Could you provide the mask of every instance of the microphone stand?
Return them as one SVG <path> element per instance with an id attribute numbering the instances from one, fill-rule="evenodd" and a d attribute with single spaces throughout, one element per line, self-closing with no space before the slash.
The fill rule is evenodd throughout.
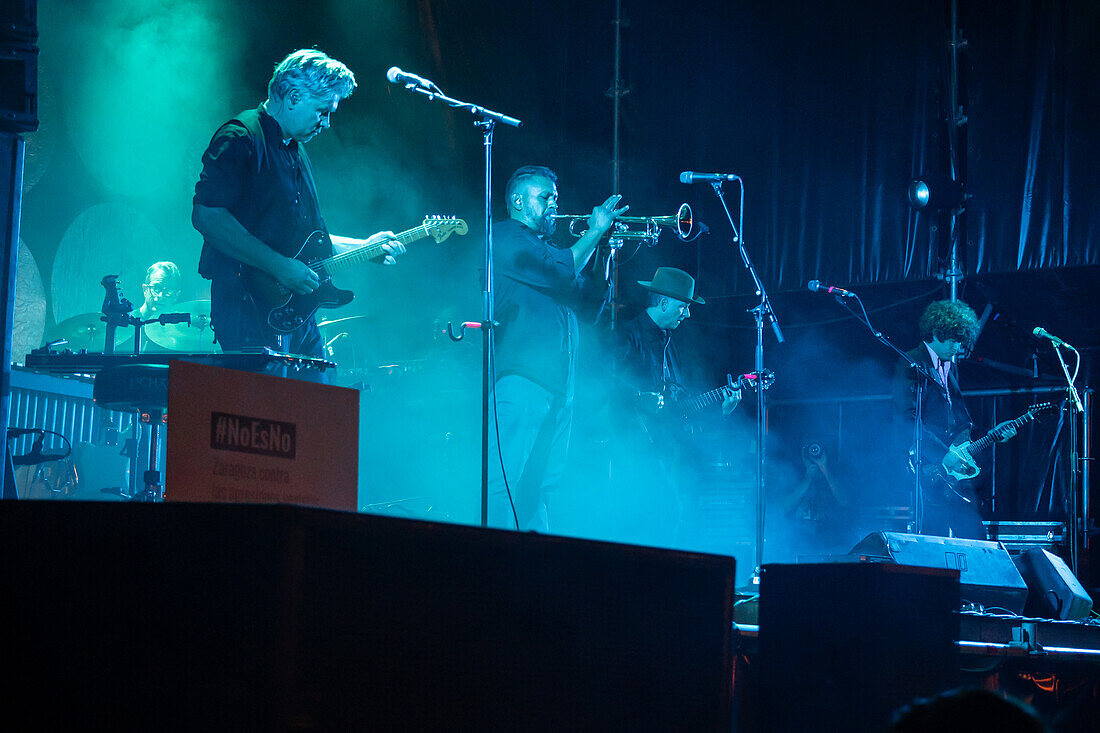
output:
<path id="1" fill-rule="evenodd" d="M 755 371 L 758 376 L 757 399 L 757 448 L 758 454 L 756 495 L 757 513 L 756 520 L 754 577 L 759 578 L 763 557 L 765 518 L 766 409 L 767 405 L 766 393 L 770 384 L 764 368 L 764 320 L 768 320 L 778 343 L 784 343 L 784 337 L 766 291 L 748 253 L 742 235 L 745 191 L 743 182 L 738 176 L 737 180 L 740 185 L 739 226 L 734 221 L 725 199 L 721 181 L 712 181 L 711 185 L 724 210 L 733 232 L 733 242 L 737 244 L 744 264 L 754 282 L 756 293 L 760 298 L 759 304 L 752 309 L 756 327 Z"/>
<path id="2" fill-rule="evenodd" d="M 1078 422 L 1081 416 L 1085 415 L 1085 409 L 1075 383 L 1076 371 L 1071 375 L 1062 355 L 1059 342 L 1054 342 L 1054 350 L 1067 383 L 1067 396 L 1064 409 L 1070 414 L 1069 427 L 1070 457 L 1071 465 L 1069 473 L 1070 492 L 1073 530 L 1069 542 L 1071 572 L 1076 576 L 1078 572 L 1079 539 L 1082 529 L 1087 530 L 1082 519 L 1079 519 L 1078 482 L 1078 472 L 1080 464 L 1078 446 Z M 1063 346 L 1077 354 L 1077 365 L 1080 366 L 1080 356 L 1076 349 L 1069 344 L 1063 342 Z"/>
<path id="3" fill-rule="evenodd" d="M 494 128 L 497 122 L 518 128 L 523 124 L 520 120 L 485 108 L 481 106 L 449 97 L 433 84 L 430 89 L 408 82 L 404 88 L 426 97 L 430 101 L 439 101 L 455 109 L 465 109 L 474 116 L 474 126 L 482 131 L 484 146 L 485 255 L 484 262 L 483 319 L 480 325 L 483 337 L 482 382 L 481 467 L 481 527 L 488 527 L 489 437 L 490 398 L 492 383 L 495 321 L 494 320 L 492 220 L 492 145 Z"/>
<path id="4" fill-rule="evenodd" d="M 105 296 L 101 309 L 102 315 L 100 319 L 106 323 L 105 334 L 104 354 L 114 354 L 116 332 L 119 327 L 136 326 L 134 348 L 134 354 L 140 353 L 141 343 L 141 320 L 134 318 L 131 314 L 134 308 L 131 302 L 123 296 L 117 282 L 117 276 L 109 275 L 102 278 L 101 285 L 105 290 Z"/>
<path id="5" fill-rule="evenodd" d="M 923 495 L 921 483 L 923 467 L 923 393 L 928 384 L 935 385 L 944 396 L 948 395 L 948 389 L 926 366 L 919 363 L 907 353 L 898 348 L 881 332 L 875 329 L 870 322 L 865 308 L 859 296 L 852 292 L 861 309 L 859 313 L 849 306 L 844 296 L 834 295 L 835 300 L 852 314 L 855 318 L 868 328 L 874 338 L 907 362 L 917 375 L 915 382 L 915 412 L 913 450 L 915 454 L 913 461 L 914 477 L 912 496 L 913 517 L 908 530 L 916 534 L 923 534 L 924 518 Z"/>

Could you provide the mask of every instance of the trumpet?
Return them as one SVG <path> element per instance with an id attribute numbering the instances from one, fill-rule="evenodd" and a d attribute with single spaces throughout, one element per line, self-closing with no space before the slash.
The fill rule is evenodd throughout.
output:
<path id="1" fill-rule="evenodd" d="M 676 214 L 657 217 L 635 217 L 621 216 L 616 219 L 610 231 L 610 244 L 614 247 L 620 246 L 624 240 L 640 240 L 648 246 L 655 246 L 663 228 L 675 228 L 678 238 L 683 241 L 687 241 L 691 235 L 693 227 L 693 217 L 691 207 L 685 202 L 681 204 Z M 576 237 L 582 236 L 586 232 L 574 230 L 579 222 L 588 220 L 589 215 L 564 215 L 556 214 L 551 216 L 556 220 L 570 220 L 569 228 L 570 234 Z M 632 230 L 631 225 L 644 225 L 640 230 L 637 226 Z"/>

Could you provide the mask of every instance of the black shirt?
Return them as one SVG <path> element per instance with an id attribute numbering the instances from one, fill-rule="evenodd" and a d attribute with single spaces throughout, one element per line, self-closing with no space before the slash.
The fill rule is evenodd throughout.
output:
<path id="1" fill-rule="evenodd" d="M 582 279 L 576 274 L 572 251 L 555 246 L 518 221 L 510 219 L 494 224 L 493 237 L 495 274 L 494 317 L 500 325 L 496 332 L 496 379 L 511 374 L 523 376 L 560 395 L 572 397 L 578 335 L 577 316 L 568 304 L 578 291 Z"/>
<path id="2" fill-rule="evenodd" d="M 203 168 L 195 188 L 194 204 L 228 210 L 247 231 L 276 251 L 287 256 L 296 255 L 310 232 L 326 228 L 320 215 L 312 169 L 304 149 L 294 139 L 284 144 L 280 125 L 261 107 L 243 112 L 218 129 L 202 157 Z M 208 243 L 204 242 L 199 264 L 199 274 L 209 279 L 236 275 L 240 264 Z"/>
<path id="3" fill-rule="evenodd" d="M 671 339 L 672 332 L 658 327 L 647 312 L 643 311 L 620 328 L 621 340 L 617 350 L 615 369 L 621 379 L 638 392 L 657 392 L 672 400 L 676 400 L 684 396 L 684 383 L 679 354 L 675 344 Z"/>

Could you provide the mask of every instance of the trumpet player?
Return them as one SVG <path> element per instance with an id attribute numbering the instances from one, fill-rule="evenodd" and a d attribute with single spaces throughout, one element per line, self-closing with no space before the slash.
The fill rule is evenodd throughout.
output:
<path id="1" fill-rule="evenodd" d="M 613 195 L 594 208 L 587 220 L 588 230 L 569 248 L 559 248 L 550 241 L 556 224 L 558 194 L 556 173 L 544 166 L 522 166 L 513 173 L 504 190 L 509 219 L 494 224 L 493 239 L 495 272 L 494 317 L 499 324 L 496 331 L 494 403 L 495 429 L 499 458 L 490 465 L 489 526 L 546 532 L 549 528 L 549 499 L 564 470 L 572 422 L 573 394 L 578 336 L 577 317 L 568 303 L 581 284 L 580 273 L 591 258 L 598 243 L 629 206 L 619 206 L 621 195 Z"/>

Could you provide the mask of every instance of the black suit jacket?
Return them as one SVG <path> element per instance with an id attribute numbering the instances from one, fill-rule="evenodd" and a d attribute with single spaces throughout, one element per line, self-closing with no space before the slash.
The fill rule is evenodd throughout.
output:
<path id="1" fill-rule="evenodd" d="M 922 410 L 922 421 L 925 433 L 948 445 L 957 441 L 960 437 L 969 438 L 972 422 L 970 414 L 965 404 L 957 378 L 957 367 L 949 371 L 948 388 L 950 400 L 934 385 L 927 385 L 923 391 Z M 916 409 L 916 386 L 918 375 L 909 365 L 907 360 L 899 359 L 896 366 L 893 384 L 893 399 L 895 411 L 911 426 L 915 419 Z M 931 357 L 926 345 L 922 343 L 908 353 L 914 360 L 935 374 Z"/>

